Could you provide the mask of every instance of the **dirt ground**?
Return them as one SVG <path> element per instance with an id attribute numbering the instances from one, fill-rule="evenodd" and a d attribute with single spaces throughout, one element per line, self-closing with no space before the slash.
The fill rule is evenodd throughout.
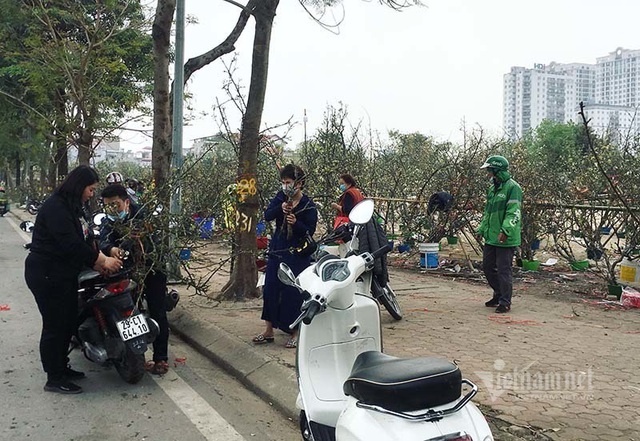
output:
<path id="1" fill-rule="evenodd" d="M 513 267 L 514 285 L 514 296 L 523 295 L 583 305 L 589 305 L 606 310 L 613 309 L 623 309 L 615 297 L 608 294 L 606 282 L 598 276 L 593 267 L 583 271 L 573 271 L 567 262 L 559 261 L 549 266 L 541 265 L 538 271 L 527 271 L 517 266 Z M 463 252 L 460 246 L 450 246 L 444 245 L 439 253 L 440 265 L 438 269 L 425 271 L 419 268 L 420 255 L 416 252 L 404 253 L 389 253 L 389 266 L 412 273 L 420 273 L 435 277 L 445 278 L 486 288 L 486 282 L 481 269 L 481 257 L 468 248 Z M 220 290 L 229 279 L 229 248 L 223 239 L 216 239 L 204 244 L 193 254 L 194 260 L 188 264 L 190 268 L 189 272 L 197 284 L 206 284 L 207 291 L 198 293 L 211 300 L 219 300 Z M 541 251 L 535 257 L 542 262 L 558 258 L 546 251 Z"/>

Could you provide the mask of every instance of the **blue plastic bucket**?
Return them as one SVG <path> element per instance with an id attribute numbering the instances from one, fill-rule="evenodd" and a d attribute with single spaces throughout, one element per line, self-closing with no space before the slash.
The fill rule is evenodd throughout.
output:
<path id="1" fill-rule="evenodd" d="M 439 264 L 439 243 L 423 243 L 419 245 L 420 259 L 420 267 L 424 269 L 433 269 L 438 268 Z"/>

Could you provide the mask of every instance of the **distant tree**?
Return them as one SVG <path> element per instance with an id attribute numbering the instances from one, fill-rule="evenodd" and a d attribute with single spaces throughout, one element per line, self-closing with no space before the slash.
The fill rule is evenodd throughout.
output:
<path id="1" fill-rule="evenodd" d="M 129 112 L 140 109 L 146 96 L 151 78 L 151 38 L 148 34 L 146 20 L 139 0 L 98 2 L 90 0 L 20 0 L 16 2 L 2 0 L 3 3 L 17 3 L 18 13 L 3 17 L 3 55 L 9 55 L 11 62 L 10 76 L 21 85 L 25 93 L 14 100 L 14 104 L 22 106 L 45 120 L 48 139 L 55 141 L 54 161 L 66 163 L 66 149 L 70 146 L 77 146 L 79 163 L 88 164 L 93 152 L 95 141 L 119 127 Z M 26 94 L 33 96 L 31 100 L 24 99 Z"/>
<path id="2" fill-rule="evenodd" d="M 361 189 L 368 191 L 372 190 L 365 181 L 367 161 L 367 153 L 362 145 L 360 125 L 351 126 L 348 119 L 348 111 L 342 104 L 337 107 L 329 106 L 325 110 L 323 122 L 309 141 L 303 144 L 300 149 L 300 162 L 304 169 L 310 171 L 305 186 L 309 194 L 313 195 L 316 203 L 320 202 L 319 209 L 326 228 L 331 226 L 335 212 L 330 206 L 331 202 L 337 202 L 340 193 L 337 187 L 337 182 L 340 175 L 347 172 L 353 176 Z"/>

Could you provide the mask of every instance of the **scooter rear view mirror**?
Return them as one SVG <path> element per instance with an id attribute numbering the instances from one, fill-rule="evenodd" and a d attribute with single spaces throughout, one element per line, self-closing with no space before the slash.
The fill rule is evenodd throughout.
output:
<path id="1" fill-rule="evenodd" d="M 353 208 L 349 214 L 349 219 L 353 224 L 359 225 L 366 224 L 371 218 L 373 214 L 374 210 L 374 201 L 371 199 L 364 199 L 353 207 Z"/>
<path id="2" fill-rule="evenodd" d="M 280 263 L 278 270 L 278 277 L 281 282 L 286 285 L 298 288 L 300 290 L 302 290 L 300 286 L 296 283 L 294 274 L 290 268 L 284 263 Z"/>

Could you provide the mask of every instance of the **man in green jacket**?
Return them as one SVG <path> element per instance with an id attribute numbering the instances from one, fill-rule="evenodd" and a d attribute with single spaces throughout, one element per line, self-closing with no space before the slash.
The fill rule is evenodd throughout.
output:
<path id="1" fill-rule="evenodd" d="M 512 179 L 508 171 L 509 163 L 503 156 L 495 155 L 489 157 L 480 168 L 485 169 L 493 182 L 487 193 L 487 200 L 482 219 L 478 232 L 479 239 L 484 240 L 483 257 L 483 270 L 490 286 L 493 290 L 493 298 L 484 304 L 488 307 L 496 307 L 495 313 L 506 313 L 511 309 L 512 286 L 512 263 L 515 250 L 521 243 L 521 214 L 522 190 L 518 183 Z"/>

